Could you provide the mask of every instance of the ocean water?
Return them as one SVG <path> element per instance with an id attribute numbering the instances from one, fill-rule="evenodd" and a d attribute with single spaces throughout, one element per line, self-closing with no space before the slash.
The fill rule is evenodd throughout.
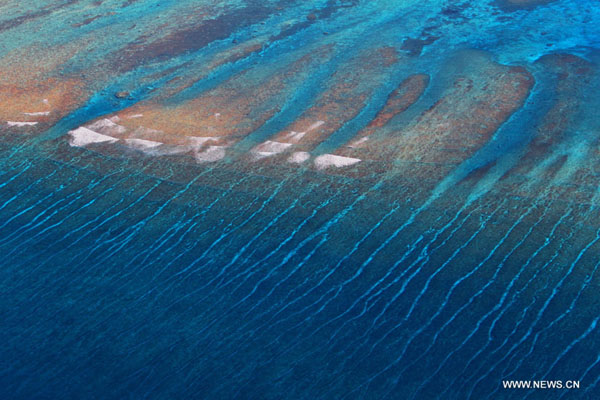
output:
<path id="1" fill-rule="evenodd" d="M 0 3 L 0 156 L 0 399 L 594 399 L 600 397 L 600 215 L 599 206 L 600 80 L 597 49 L 600 38 L 600 6 L 597 1 L 287 1 L 59 1 Z M 580 382 L 580 389 L 505 389 L 503 380 Z M 82 126 L 101 136 L 77 135 Z"/>

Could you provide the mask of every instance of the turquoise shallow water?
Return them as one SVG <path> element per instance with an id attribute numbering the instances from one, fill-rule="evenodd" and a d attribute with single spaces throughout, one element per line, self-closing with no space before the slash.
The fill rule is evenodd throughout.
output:
<path id="1" fill-rule="evenodd" d="M 51 68 L 54 52 L 34 67 L 61 79 L 82 75 L 89 95 L 54 122 L 32 127 L 0 126 L 0 397 L 10 399 L 315 399 L 592 399 L 600 397 L 599 275 L 598 150 L 598 4 L 594 1 L 556 1 L 519 9 L 504 2 L 385 1 L 253 2 L 139 1 L 8 3 L 0 5 L 0 53 L 26 68 L 13 50 L 30 46 L 58 46 L 74 41 L 81 48 Z M 172 156 L 132 149 L 124 141 L 73 147 L 68 131 L 146 100 L 168 109 L 201 97 L 215 88 L 233 86 L 236 94 L 227 99 L 239 107 L 238 97 L 263 95 L 260 90 L 322 44 L 334 48 L 327 61 L 309 63 L 259 106 L 280 105 L 265 121 L 232 137 L 225 158 L 203 164 L 189 154 Z M 365 99 L 350 90 L 343 94 L 364 101 L 356 113 L 342 119 L 343 107 L 324 115 L 341 126 L 306 151 L 313 157 L 338 151 L 377 116 L 393 90 L 411 74 L 428 74 L 430 83 L 414 102 L 373 135 L 375 155 L 367 152 L 356 167 L 320 170 L 313 164 L 293 165 L 284 159 L 248 160 L 248 151 L 299 120 L 337 80 L 336 76 L 361 64 Z M 402 61 L 382 71 L 352 57 L 382 45 L 396 48 Z M 581 389 L 503 389 L 502 380 L 579 380 Z M 259 37 L 259 49 L 209 69 L 208 64 L 238 44 Z M 521 101 L 512 97 L 520 89 L 516 79 L 503 86 L 495 83 L 522 70 L 531 76 L 531 87 Z M 457 133 L 448 140 L 417 140 L 436 130 Z M 493 112 L 515 104 L 486 138 L 486 127 L 495 125 Z M 496 72 L 490 64 L 523 68 Z M 124 100 L 114 97 L 119 89 L 130 92 Z M 4 110 L 12 100 L 1 91 Z M 76 28 L 78 22 L 101 16 Z"/>

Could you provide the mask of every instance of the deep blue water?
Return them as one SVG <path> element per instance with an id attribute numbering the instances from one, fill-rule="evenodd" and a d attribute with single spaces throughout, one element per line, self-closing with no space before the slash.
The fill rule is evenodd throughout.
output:
<path id="1" fill-rule="evenodd" d="M 342 398 L 409 398 L 467 398 L 522 398 L 498 388 L 503 377 L 581 380 L 585 388 L 572 397 L 593 399 L 600 370 L 596 354 L 597 282 L 596 229 L 583 217 L 595 215 L 590 207 L 487 196 L 457 210 L 464 192 L 441 198 L 419 213 L 403 201 L 392 201 L 381 193 L 403 194 L 396 182 L 387 182 L 375 191 L 358 191 L 352 180 L 297 175 L 280 182 L 268 178 L 243 176 L 226 170 L 157 165 L 156 161 L 112 159 L 83 150 L 64 161 L 62 152 L 75 152 L 60 146 L 43 155 L 17 155 L 2 180 L 2 390 L 8 398 Z M 169 180 L 183 173 L 200 178 L 192 185 Z"/>
<path id="2" fill-rule="evenodd" d="M 68 130 L 162 93 L 176 64 L 182 76 L 192 76 L 200 70 L 185 63 L 217 53 L 251 29 L 260 30 L 262 18 L 234 15 L 240 29 L 229 28 L 214 42 L 165 58 L 163 54 L 129 70 L 99 74 L 92 96 L 43 132 L 25 132 L 2 125 L 0 132 L 0 399 L 19 399 L 594 399 L 600 397 L 600 333 L 599 318 L 600 214 L 598 208 L 599 80 L 597 58 L 599 6 L 595 1 L 558 1 L 535 8 L 517 10 L 489 2 L 461 2 L 454 12 L 446 2 L 318 2 L 320 27 L 298 25 L 258 56 L 226 65 L 164 101 L 169 105 L 193 99 L 248 68 L 252 80 L 286 67 L 294 51 L 337 32 L 341 48 L 330 61 L 294 81 L 281 109 L 257 129 L 240 139 L 224 161 L 201 164 L 186 156 L 161 157 L 136 152 L 121 145 L 69 146 Z M 420 99 L 394 121 L 390 131 L 425 117 L 458 76 L 480 76 L 469 71 L 482 57 L 504 65 L 525 66 L 536 82 L 521 106 L 502 123 L 489 141 L 459 162 L 417 162 L 395 159 L 384 173 L 324 171 L 282 163 L 251 163 L 240 154 L 286 127 L 314 103 L 326 80 L 345 65 L 355 47 L 369 47 L 380 40 L 401 47 L 404 40 L 425 25 L 443 36 L 380 81 L 362 111 L 312 150 L 316 155 L 334 151 L 370 122 L 389 94 L 410 73 L 425 71 L 433 81 Z M 502 389 L 502 380 L 579 380 L 580 390 Z M 557 54 L 570 54 L 586 66 L 570 78 L 538 60 Z M 153 1 L 140 1 L 114 17 L 117 24 L 160 15 Z M 63 69 L 77 71 L 122 44 L 116 40 L 74 57 Z M 34 40 L 18 31 L 35 31 L 28 26 L 7 29 L 1 53 Z M 538 142 L 557 114 L 566 121 L 556 136 Z M 284 18 L 313 8 L 281 1 Z M 132 92 L 131 98 L 117 103 L 113 91 L 124 87 Z M 440 15 L 463 14 L 458 18 L 439 26 Z M 68 13 L 45 17 L 54 22 L 71 18 Z M 83 16 L 83 3 L 69 6 Z M 163 1 L 160 6 L 177 10 L 173 2 Z M 556 109 L 556 101 L 577 106 Z M 15 19 L 8 11 L 0 21 Z M 52 21 L 39 29 L 52 30 Z"/>

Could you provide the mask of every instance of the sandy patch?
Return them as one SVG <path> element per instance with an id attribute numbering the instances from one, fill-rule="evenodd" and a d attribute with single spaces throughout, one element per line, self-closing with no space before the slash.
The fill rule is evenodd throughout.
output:
<path id="1" fill-rule="evenodd" d="M 349 166 L 359 163 L 361 159 L 339 156 L 331 154 L 324 154 L 315 158 L 314 163 L 317 169 L 325 169 L 329 167 L 337 167 L 337 168 Z"/>
<path id="2" fill-rule="evenodd" d="M 70 137 L 69 144 L 76 147 L 83 147 L 95 143 L 114 143 L 118 141 L 116 138 L 106 135 L 95 132 L 85 127 L 81 127 L 69 132 Z"/>
<path id="3" fill-rule="evenodd" d="M 7 125 L 11 127 L 19 127 L 34 126 L 38 124 L 38 122 L 23 122 L 7 121 Z"/>
<path id="4" fill-rule="evenodd" d="M 293 163 L 299 164 L 303 163 L 309 159 L 311 155 L 307 152 L 295 152 L 288 158 L 288 162 Z"/>
<path id="5" fill-rule="evenodd" d="M 153 149 L 161 145 L 163 143 L 154 141 L 142 139 L 126 139 L 125 141 L 128 146 L 139 150 L 144 150 Z"/>

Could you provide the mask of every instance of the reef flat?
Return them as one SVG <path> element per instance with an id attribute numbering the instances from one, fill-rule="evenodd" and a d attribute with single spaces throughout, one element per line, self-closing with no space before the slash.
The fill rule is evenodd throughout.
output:
<path id="1" fill-rule="evenodd" d="M 166 398 L 241 399 L 593 399 L 600 396 L 599 274 L 600 222 L 599 162 L 600 126 L 600 8 L 596 0 L 372 1 L 347 0 L 291 1 L 54 0 L 17 2 L 0 2 L 0 342 L 0 397 L 9 399 Z M 580 389 L 506 389 L 505 381 L 579 381 Z"/>

